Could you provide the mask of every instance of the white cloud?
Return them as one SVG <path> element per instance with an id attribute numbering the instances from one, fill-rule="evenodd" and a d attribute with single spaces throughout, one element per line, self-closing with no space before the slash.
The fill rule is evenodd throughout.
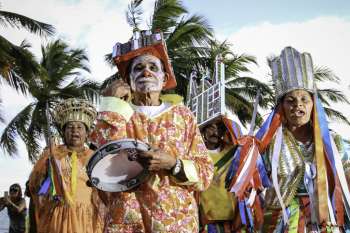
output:
<path id="1" fill-rule="evenodd" d="M 257 57 L 259 67 L 252 67 L 253 72 L 252 76 L 266 82 L 269 71 L 266 61 L 266 57 L 270 55 L 279 55 L 282 49 L 286 46 L 292 46 L 301 52 L 309 52 L 312 56 L 315 65 L 326 66 L 335 72 L 335 73 L 341 80 L 341 84 L 327 83 L 327 87 L 333 87 L 342 90 L 350 98 L 349 89 L 350 79 L 349 60 L 350 48 L 349 44 L 350 38 L 350 21 L 336 17 L 321 17 L 303 22 L 294 22 L 279 24 L 274 24 L 267 22 L 263 22 L 254 26 L 245 27 L 226 37 L 233 45 L 234 52 L 252 54 Z M 332 123 L 330 126 L 347 138 L 350 138 L 350 127 L 339 123 Z M 346 105 L 338 106 L 335 107 L 350 118 L 350 106 Z"/>
<path id="2" fill-rule="evenodd" d="M 75 4 L 71 4 L 61 1 L 50 0 L 46 1 L 35 0 L 27 1 L 12 0 L 4 2 L 2 9 L 22 14 L 42 21 L 53 25 L 57 28 L 57 33 L 56 37 L 63 39 L 73 47 L 87 48 L 88 55 L 90 59 L 90 65 L 92 72 L 91 76 L 101 81 L 113 73 L 104 60 L 104 55 L 111 52 L 114 44 L 118 41 L 127 41 L 131 34 L 131 30 L 125 20 L 125 12 L 128 2 L 124 0 L 116 1 L 111 5 L 108 1 L 86 0 L 82 0 Z M 26 32 L 6 28 L 4 36 L 14 43 L 19 44 L 25 37 L 33 46 L 33 50 L 39 58 L 40 56 L 40 45 L 52 39 L 44 39 Z"/>

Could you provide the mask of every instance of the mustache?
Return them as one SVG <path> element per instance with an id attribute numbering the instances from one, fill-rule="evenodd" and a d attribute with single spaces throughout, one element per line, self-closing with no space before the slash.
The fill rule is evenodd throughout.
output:
<path id="1" fill-rule="evenodd" d="M 143 76 L 138 78 L 134 81 L 141 82 L 149 82 L 154 81 L 152 82 L 156 81 L 154 77 L 143 77 Z"/>

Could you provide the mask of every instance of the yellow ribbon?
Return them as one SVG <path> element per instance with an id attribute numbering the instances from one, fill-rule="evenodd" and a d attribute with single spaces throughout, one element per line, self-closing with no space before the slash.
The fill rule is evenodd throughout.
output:
<path id="1" fill-rule="evenodd" d="M 327 179 L 326 164 L 324 151 L 321 132 L 316 105 L 316 98 L 314 101 L 314 118 L 313 116 L 314 124 L 314 137 L 315 149 L 316 167 L 317 171 L 316 182 L 316 197 L 317 209 L 319 224 L 323 224 L 328 222 L 329 217 L 328 206 L 327 186 L 326 179 Z"/>
<path id="2" fill-rule="evenodd" d="M 72 205 L 74 203 L 74 199 L 76 194 L 77 178 L 77 152 L 75 151 L 73 151 L 71 157 L 71 192 L 70 192 L 66 189 L 64 190 L 65 196 L 65 200 L 67 201 L 69 205 Z"/>

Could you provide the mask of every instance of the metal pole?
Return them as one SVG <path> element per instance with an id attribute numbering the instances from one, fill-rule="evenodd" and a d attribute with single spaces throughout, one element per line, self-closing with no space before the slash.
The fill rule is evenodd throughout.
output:
<path id="1" fill-rule="evenodd" d="M 254 132 L 256 118 L 257 112 L 261 91 L 259 88 L 258 90 L 255 98 L 254 107 L 251 123 L 250 124 L 250 128 L 248 136 L 249 135 L 253 136 L 253 130 Z"/>

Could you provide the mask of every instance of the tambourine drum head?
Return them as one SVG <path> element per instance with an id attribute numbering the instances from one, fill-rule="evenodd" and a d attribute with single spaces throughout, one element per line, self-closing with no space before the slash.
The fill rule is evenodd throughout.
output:
<path id="1" fill-rule="evenodd" d="M 109 183 L 118 183 L 125 180 L 129 180 L 135 177 L 143 171 L 143 168 L 138 162 L 129 160 L 127 151 L 123 150 L 116 154 L 110 154 L 106 156 L 96 164 L 92 171 L 92 177 L 99 177 L 100 181 L 103 181 Z"/>
<path id="2" fill-rule="evenodd" d="M 123 139 L 119 140 L 113 141 L 104 145 L 95 152 L 90 159 L 87 166 L 87 173 L 91 183 L 95 187 L 101 190 L 111 192 L 117 192 L 126 191 L 136 187 L 145 180 L 148 174 L 148 170 L 144 169 L 141 164 L 136 161 L 139 151 L 149 151 L 149 146 L 143 142 L 132 139 Z"/>

